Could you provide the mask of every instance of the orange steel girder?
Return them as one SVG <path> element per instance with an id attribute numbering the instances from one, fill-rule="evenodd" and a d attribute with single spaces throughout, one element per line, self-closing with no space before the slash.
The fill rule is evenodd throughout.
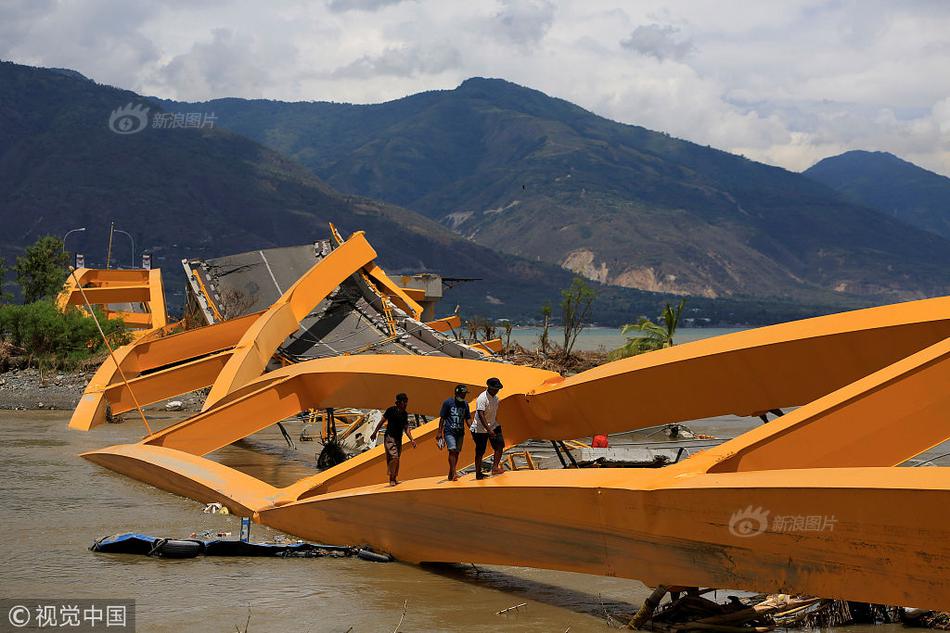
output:
<path id="1" fill-rule="evenodd" d="M 469 562 L 528 566 L 642 579 L 646 583 L 727 587 L 763 591 L 804 592 L 827 597 L 945 609 L 950 603 L 950 470 L 939 468 L 918 469 L 865 467 L 882 458 L 875 450 L 861 450 L 868 438 L 854 431 L 856 420 L 839 412 L 849 409 L 859 415 L 866 401 L 876 408 L 874 423 L 882 428 L 890 418 L 892 437 L 901 434 L 904 419 L 925 410 L 936 413 L 925 422 L 942 429 L 928 438 L 911 438 L 900 458 L 914 455 L 939 436 L 950 437 L 948 381 L 950 377 L 950 340 L 946 340 L 755 430 L 753 442 L 743 436 L 670 467 L 654 470 L 603 469 L 510 472 L 487 481 L 464 480 L 455 484 L 439 478 L 414 479 L 394 488 L 378 485 L 340 490 L 292 501 L 300 486 L 277 489 L 214 462 L 156 445 L 119 446 L 84 455 L 93 461 L 173 491 L 205 501 L 218 500 L 243 515 L 254 509 L 258 521 L 296 535 L 325 542 L 365 542 L 407 561 Z M 859 456 L 846 468 L 797 468 L 708 473 L 709 464 L 769 437 L 786 438 L 790 428 L 807 427 L 816 419 L 827 425 L 825 431 Z M 468 526 L 489 523 L 496 538 L 473 547 Z M 406 448 L 404 463 L 420 462 L 424 456 Z M 924 400 L 908 400 L 906 381 L 925 380 L 908 388 Z M 891 391 L 886 411 L 879 398 Z M 346 469 L 353 459 L 332 470 Z"/>
<path id="2" fill-rule="evenodd" d="M 157 329 L 165 327 L 168 323 L 161 273 L 160 269 L 98 269 L 80 268 L 68 277 L 57 299 L 57 305 L 61 310 L 70 305 L 84 306 L 87 299 L 91 305 L 107 306 L 111 304 L 132 303 L 145 303 L 148 312 L 129 317 L 129 326 L 134 328 Z M 113 313 L 121 319 L 125 313 Z M 80 290 L 80 286 L 85 294 L 85 300 Z"/>
<path id="3" fill-rule="evenodd" d="M 163 336 L 161 330 L 154 330 L 138 340 L 115 350 L 115 356 L 139 401 L 143 406 L 211 385 L 223 366 L 220 359 L 230 351 L 260 314 L 255 313 L 243 317 L 175 334 Z M 111 406 L 112 414 L 118 414 L 131 410 L 134 406 L 112 357 L 107 357 L 87 385 L 69 424 L 70 429 L 87 431 L 106 422 L 106 409 Z"/>
<path id="4" fill-rule="evenodd" d="M 609 364 L 567 379 L 542 370 L 445 358 L 359 356 L 313 361 L 273 372 L 234 391 L 209 410 L 134 444 L 85 453 L 88 459 L 156 486 L 202 500 L 215 499 L 268 525 L 307 538 L 333 542 L 365 542 L 407 561 L 462 561 L 531 566 L 637 578 L 652 584 L 703 585 L 766 591 L 798 591 L 829 597 L 942 609 L 950 608 L 950 480 L 947 469 L 889 468 L 950 437 L 950 297 L 809 319 L 697 342 Z M 444 455 L 434 447 L 435 422 L 416 430 L 419 449 L 405 449 L 401 475 L 417 478 L 392 488 L 378 484 L 385 476 L 379 448 L 280 490 L 194 454 L 220 447 L 308 406 L 386 406 L 394 390 L 408 391 L 412 410 L 433 411 L 457 381 L 477 386 L 484 370 L 507 383 L 499 415 L 510 444 L 533 438 L 563 439 L 730 413 L 748 414 L 769 408 L 803 405 L 782 418 L 673 466 L 651 471 L 611 469 L 512 472 L 489 480 L 452 483 L 432 476 L 444 470 Z M 472 522 L 490 523 L 497 538 L 475 547 L 466 535 Z"/>
<path id="5" fill-rule="evenodd" d="M 237 344 L 234 353 L 218 377 L 205 401 L 205 411 L 231 392 L 261 375 L 274 354 L 286 338 L 298 329 L 300 323 L 312 309 L 346 279 L 375 258 L 376 253 L 365 238 L 364 232 L 357 232 L 336 248 L 326 257 L 319 261 L 292 286 L 267 310 L 252 325 Z"/>

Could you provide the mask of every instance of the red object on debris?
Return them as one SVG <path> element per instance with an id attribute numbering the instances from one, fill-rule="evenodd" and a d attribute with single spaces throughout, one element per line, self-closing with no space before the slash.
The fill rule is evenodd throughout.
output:
<path id="1" fill-rule="evenodd" d="M 607 435 L 600 434 L 593 436 L 591 446 L 594 448 L 609 448 L 609 443 Z"/>

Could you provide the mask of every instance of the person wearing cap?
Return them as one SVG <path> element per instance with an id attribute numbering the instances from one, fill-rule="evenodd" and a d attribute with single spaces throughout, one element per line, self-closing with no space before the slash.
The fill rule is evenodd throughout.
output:
<path id="1" fill-rule="evenodd" d="M 468 392 L 467 386 L 460 384 L 455 387 L 454 396 L 444 401 L 441 408 L 439 426 L 437 437 L 437 443 L 440 449 L 444 445 L 448 452 L 448 480 L 457 482 L 458 476 L 456 468 L 463 441 L 466 424 L 471 418 L 469 405 L 465 398 Z"/>
<path id="2" fill-rule="evenodd" d="M 476 398 L 476 413 L 470 428 L 475 446 L 476 479 L 482 479 L 486 476 L 482 472 L 482 461 L 489 441 L 494 451 L 492 475 L 502 474 L 501 461 L 505 446 L 501 426 L 497 419 L 497 412 L 499 403 L 498 392 L 504 387 L 498 378 L 488 378 L 485 391 Z"/>
<path id="3" fill-rule="evenodd" d="M 404 431 L 415 449 L 416 443 L 412 436 L 408 421 L 408 415 L 407 411 L 408 397 L 406 393 L 398 393 L 395 399 L 395 405 L 388 408 L 370 437 L 373 442 L 384 422 L 387 426 L 384 437 L 384 445 L 389 476 L 389 482 L 392 487 L 399 483 L 398 478 L 399 467 L 402 445 L 402 436 Z"/>

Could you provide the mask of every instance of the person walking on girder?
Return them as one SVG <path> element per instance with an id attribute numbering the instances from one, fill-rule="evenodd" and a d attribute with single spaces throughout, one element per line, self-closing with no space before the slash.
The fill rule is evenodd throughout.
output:
<path id="1" fill-rule="evenodd" d="M 455 389 L 453 397 L 444 401 L 441 408 L 437 442 L 440 449 L 444 445 L 448 452 L 448 479 L 453 482 L 458 480 L 457 464 L 464 438 L 464 432 L 467 421 L 471 419 L 471 415 L 468 403 L 465 398 L 468 392 L 467 386 L 459 383 Z"/>
<path id="2" fill-rule="evenodd" d="M 470 428 L 475 445 L 476 479 L 483 479 L 482 462 L 489 441 L 494 451 L 492 474 L 497 475 L 502 474 L 501 461 L 505 446 L 501 425 L 496 419 L 499 403 L 498 392 L 504 387 L 498 378 L 488 378 L 486 390 L 479 395 L 476 400 L 476 413 Z"/>
<path id="3" fill-rule="evenodd" d="M 395 405 L 388 408 L 376 428 L 369 438 L 373 442 L 385 421 L 387 426 L 384 436 L 384 444 L 390 485 L 394 486 L 399 483 L 398 476 L 402 444 L 402 436 L 404 431 L 415 449 L 416 443 L 412 436 L 408 423 L 408 415 L 407 411 L 408 397 L 405 393 L 398 393 L 395 399 Z"/>

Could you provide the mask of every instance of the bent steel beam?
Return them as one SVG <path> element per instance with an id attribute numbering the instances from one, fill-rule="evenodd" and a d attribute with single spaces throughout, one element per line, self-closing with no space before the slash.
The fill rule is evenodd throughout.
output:
<path id="1" fill-rule="evenodd" d="M 119 445 L 81 454 L 88 460 L 141 481 L 150 483 L 161 489 L 206 503 L 218 502 L 228 507 L 231 512 L 244 516 L 250 516 L 254 512 L 274 504 L 278 498 L 278 489 L 249 475 L 205 458 L 163 447 L 138 444 Z"/>
<path id="2" fill-rule="evenodd" d="M 409 394 L 411 411 L 437 413 L 447 394 L 451 394 L 457 384 L 466 384 L 471 390 L 480 389 L 489 377 L 496 376 L 516 391 L 524 391 L 557 375 L 552 372 L 527 367 L 456 358 L 384 355 L 357 355 L 312 360 L 276 370 L 245 386 L 241 395 L 221 402 L 209 409 L 147 438 L 146 443 L 198 454 L 206 454 L 248 436 L 300 411 L 345 406 L 359 408 L 383 409 L 391 405 L 395 394 L 401 390 Z M 254 389 L 259 380 L 265 386 Z"/>
<path id="3" fill-rule="evenodd" d="M 791 322 L 701 340 L 612 362 L 564 379 L 552 381 L 532 392 L 502 401 L 499 414 L 502 420 L 520 416 L 529 426 L 526 437 L 577 437 L 613 432 L 604 427 L 604 420 L 636 420 L 632 428 L 731 414 L 746 416 L 758 411 L 802 405 L 940 341 L 950 336 L 950 296 L 853 311 Z"/>
<path id="4" fill-rule="evenodd" d="M 342 282 L 375 258 L 376 253 L 366 240 L 363 232 L 356 232 L 328 255 L 319 261 L 292 286 L 250 327 L 235 347 L 235 351 L 216 381 L 204 404 L 205 411 L 231 392 L 261 375 L 275 352 L 284 340 L 299 328 L 299 324 L 316 305 L 325 298 Z"/>
<path id="5" fill-rule="evenodd" d="M 244 387 L 238 396 L 152 436 L 145 442 L 203 455 L 247 436 L 303 409 L 348 406 L 383 409 L 398 390 L 409 393 L 413 410 L 435 413 L 444 396 L 459 382 L 479 389 L 489 375 L 498 375 L 506 385 L 499 413 L 510 446 L 528 439 L 566 439 L 599 433 L 614 433 L 664 423 L 701 418 L 732 411 L 747 411 L 814 400 L 855 375 L 860 376 L 880 369 L 879 364 L 899 353 L 860 352 L 864 346 L 878 350 L 874 337 L 885 337 L 905 355 L 911 354 L 950 326 L 946 319 L 950 309 L 933 315 L 934 299 L 908 306 L 920 319 L 915 323 L 899 323 L 893 311 L 877 308 L 848 315 L 875 326 L 865 338 L 848 326 L 853 321 L 826 317 L 765 328 L 769 332 L 725 336 L 704 343 L 679 346 L 674 355 L 665 350 L 634 359 L 618 361 L 564 380 L 555 373 L 523 367 L 447 358 L 379 356 L 342 357 L 316 360 L 278 370 Z M 379 447 L 295 485 L 287 494 L 295 499 L 379 481 L 384 475 L 377 465 L 384 455 Z M 418 450 L 406 477 L 432 476 L 442 471 L 435 442 L 437 425 L 431 424 L 416 431 Z M 771 366 L 821 353 L 836 353 L 842 362 L 816 366 L 798 382 L 781 371 L 767 373 Z M 741 385 L 755 384 L 755 389 L 732 388 L 710 391 L 708 383 L 718 380 L 708 362 L 711 353 L 733 369 L 730 379 Z M 805 327 L 819 335 L 807 338 L 800 330 Z M 793 343 L 781 340 L 796 333 Z M 635 398 L 638 393 L 650 394 L 650 398 Z"/>
<path id="6" fill-rule="evenodd" d="M 153 330 L 134 342 L 116 349 L 114 356 L 132 385 L 148 383 L 147 393 L 135 391 L 140 403 L 144 405 L 209 386 L 217 375 L 197 374 L 191 362 L 197 362 L 206 368 L 213 365 L 200 361 L 205 357 L 230 350 L 261 313 L 254 314 L 192 330 L 164 336 L 162 330 Z M 87 385 L 69 423 L 70 429 L 87 431 L 106 422 L 108 407 L 115 415 L 132 409 L 135 403 L 126 402 L 128 393 L 112 356 L 105 359 Z"/>
<path id="7" fill-rule="evenodd" d="M 137 313 L 128 320 L 129 327 L 152 330 L 167 326 L 167 315 L 161 273 L 159 269 L 133 269 L 129 270 L 113 269 L 96 269 L 82 268 L 75 271 L 75 277 L 70 275 L 57 298 L 57 306 L 63 311 L 68 305 L 83 306 L 87 300 L 93 305 L 104 305 L 130 303 L 144 303 L 147 313 Z M 79 290 L 80 286 L 85 293 L 85 300 Z"/>
<path id="8" fill-rule="evenodd" d="M 364 542 L 409 562 L 465 562 L 525 566 L 640 579 L 650 585 L 711 586 L 769 592 L 801 592 L 824 597 L 941 609 L 950 608 L 950 469 L 861 468 L 788 470 L 704 475 L 687 479 L 668 478 L 661 470 L 613 469 L 517 471 L 479 482 L 470 477 L 456 483 L 432 478 L 404 482 L 395 488 L 381 485 L 332 493 L 262 511 L 258 516 L 260 523 L 320 542 Z M 473 547 L 470 526 L 490 523 L 494 538 Z M 785 528 L 785 517 L 818 518 L 818 526 L 796 531 Z"/>
<path id="9" fill-rule="evenodd" d="M 800 468 L 832 468 L 880 466 L 896 466 L 950 439 L 950 337 L 942 341 L 793 411 L 765 425 L 749 431 L 730 441 L 696 455 L 676 465 L 673 470 L 718 473 Z"/>
<path id="10" fill-rule="evenodd" d="M 950 437 L 950 421 L 944 413 L 950 408 L 950 395 L 944 387 L 950 377 L 950 338 L 938 344 L 804 406 L 774 423 L 755 429 L 727 443 L 664 469 L 669 477 L 735 470 L 773 470 L 781 468 L 894 465 Z M 382 451 L 378 448 L 352 458 L 345 463 L 299 481 L 273 494 L 276 505 L 348 488 L 373 484 L 383 479 Z M 441 461 L 434 439 L 439 424 L 432 422 L 414 431 L 419 447 L 410 453 L 402 475 L 409 478 L 437 473 Z M 252 389 L 231 398 L 232 409 L 223 403 L 214 411 L 223 416 L 260 420 L 259 413 L 246 408 L 257 396 Z M 114 447 L 86 455 L 111 468 L 121 469 L 122 465 L 108 464 L 114 451 L 120 449 L 127 461 L 139 454 L 133 447 Z M 162 444 L 181 447 L 166 438 L 196 425 L 188 420 L 144 440 L 143 445 Z M 543 376 L 543 371 L 532 377 L 531 373 L 502 375 L 514 390 Z M 466 379 L 478 382 L 476 375 L 463 377 L 457 366 L 453 375 L 444 377 L 437 387 L 441 390 Z M 352 402 L 358 397 L 329 385 L 323 397 L 335 402 L 339 398 Z M 234 431 L 233 438 L 269 424 L 266 419 Z M 371 358 L 345 359 L 350 371 L 355 373 L 356 365 L 372 365 Z M 518 420 L 506 422 L 506 435 L 518 437 Z M 335 384 L 342 378 L 324 367 L 320 376 Z M 462 464 L 474 461 L 472 447 L 463 445 Z M 446 365 L 458 365 L 453 360 L 434 368 L 439 373 L 447 372 Z M 291 401 L 288 411 L 300 406 L 300 401 Z M 470 371 L 480 363 L 464 362 Z M 268 376 L 278 383 L 289 378 Z M 820 440 L 813 434 L 817 430 L 824 434 Z M 180 444 L 188 442 L 188 437 L 175 440 Z M 799 444 L 789 444 L 789 438 L 797 439 Z M 295 391 L 289 382 L 280 383 Z M 286 398 L 275 401 L 286 404 Z M 142 454 L 151 455 L 145 447 Z"/>

